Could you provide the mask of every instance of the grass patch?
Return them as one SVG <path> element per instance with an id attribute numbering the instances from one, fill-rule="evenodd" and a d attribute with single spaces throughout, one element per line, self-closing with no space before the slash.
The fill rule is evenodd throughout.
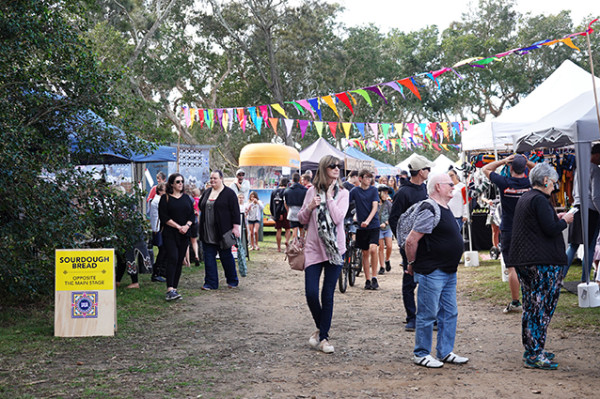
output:
<path id="1" fill-rule="evenodd" d="M 459 278 L 464 284 L 465 294 L 475 301 L 485 301 L 500 308 L 506 305 L 510 299 L 510 294 L 508 283 L 502 281 L 500 261 L 489 260 L 491 261 L 480 261 L 480 267 L 468 267 L 460 266 L 459 271 Z M 578 296 L 568 292 L 563 289 L 552 321 L 552 328 L 564 330 L 593 332 L 600 333 L 600 307 L 592 308 L 580 308 L 578 302 Z M 573 264 L 569 270 L 565 281 L 580 281 L 581 275 L 581 265 Z"/>
<path id="2" fill-rule="evenodd" d="M 11 356 L 25 353 L 36 353 L 51 357 L 53 351 L 64 351 L 64 346 L 60 344 L 66 339 L 71 340 L 70 348 L 75 351 L 86 345 L 86 341 L 91 340 L 100 345 L 107 337 L 95 337 L 84 340 L 54 337 L 54 306 L 53 302 L 16 307 L 0 307 L 0 356 Z M 139 278 L 141 289 L 127 289 L 129 276 L 125 275 L 122 281 L 122 286 L 116 289 L 117 307 L 118 332 L 113 339 L 118 339 L 145 332 L 144 326 L 149 321 L 162 317 L 168 313 L 171 306 L 164 299 L 166 288 L 164 283 L 151 283 L 149 274 L 140 274 Z M 182 280 L 200 279 L 203 272 L 203 266 L 199 267 L 183 268 Z M 186 290 L 185 295 L 193 297 L 201 294 L 193 290 Z"/>

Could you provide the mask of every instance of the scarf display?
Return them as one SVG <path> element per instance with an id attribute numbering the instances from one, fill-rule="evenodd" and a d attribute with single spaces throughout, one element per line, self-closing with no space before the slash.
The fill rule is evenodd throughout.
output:
<path id="1" fill-rule="evenodd" d="M 327 207 L 326 198 L 326 193 L 321 191 L 317 195 L 321 196 L 321 203 L 318 208 L 317 217 L 317 222 L 318 234 L 325 247 L 326 253 L 330 263 L 337 265 L 343 264 L 343 259 L 339 252 L 337 245 L 337 239 L 336 226 L 332 219 Z M 338 188 L 336 185 L 334 197 L 337 196 Z"/>

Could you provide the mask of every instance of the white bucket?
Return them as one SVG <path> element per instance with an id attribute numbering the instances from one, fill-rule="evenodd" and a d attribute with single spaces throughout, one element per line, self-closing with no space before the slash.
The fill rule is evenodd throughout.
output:
<path id="1" fill-rule="evenodd" d="M 588 307 L 600 307 L 600 285 L 594 281 L 589 283 L 580 283 L 578 286 L 578 293 L 579 307 L 585 308 Z"/>
<path id="2" fill-rule="evenodd" d="M 465 266 L 472 267 L 480 266 L 479 265 L 479 255 L 477 251 L 465 251 L 464 254 L 464 262 Z"/>
<path id="3" fill-rule="evenodd" d="M 507 269 L 502 255 L 500 255 L 501 269 L 502 282 L 508 282 L 509 280 L 509 270 Z"/>

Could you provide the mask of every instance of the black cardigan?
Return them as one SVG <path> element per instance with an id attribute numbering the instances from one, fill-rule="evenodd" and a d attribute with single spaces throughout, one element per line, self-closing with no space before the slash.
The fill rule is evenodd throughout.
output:
<path id="1" fill-rule="evenodd" d="M 520 267 L 538 265 L 546 265 L 561 266 L 566 264 L 567 260 L 562 232 L 567 227 L 567 223 L 558 217 L 549 200 L 549 196 L 538 190 L 533 189 L 524 194 L 519 200 L 516 207 L 513 222 L 511 245 L 507 266 Z"/>
<path id="2" fill-rule="evenodd" d="M 232 229 L 234 224 L 240 225 L 240 210 L 237 196 L 231 188 L 224 186 L 223 190 L 214 202 L 214 208 L 215 226 L 208 226 L 215 229 L 217 237 L 222 237 L 224 233 Z M 204 193 L 200 199 L 199 204 L 200 213 L 199 228 L 199 238 L 203 241 L 205 218 L 205 214 L 206 204 L 213 188 L 209 188 Z"/>

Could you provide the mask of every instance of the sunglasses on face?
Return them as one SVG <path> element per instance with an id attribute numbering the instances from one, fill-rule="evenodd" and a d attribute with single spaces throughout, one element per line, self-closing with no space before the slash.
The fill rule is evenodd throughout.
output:
<path id="1" fill-rule="evenodd" d="M 454 183 L 450 182 L 443 182 L 438 184 L 446 184 L 450 186 L 450 187 L 454 187 L 455 185 Z"/>
<path id="2" fill-rule="evenodd" d="M 185 181 L 181 180 L 175 180 L 174 183 L 177 184 L 181 184 Z"/>
<path id="3" fill-rule="evenodd" d="M 239 177 L 240 175 L 241 177 L 245 176 L 245 173 L 240 173 L 236 175 Z"/>
<path id="4" fill-rule="evenodd" d="M 429 172 L 431 171 L 431 168 L 430 167 L 427 167 L 422 169 L 423 170 L 425 170 Z"/>
<path id="5" fill-rule="evenodd" d="M 342 165 L 333 163 L 327 166 L 327 168 L 332 169 L 332 170 L 336 168 L 341 169 L 342 167 Z"/>

